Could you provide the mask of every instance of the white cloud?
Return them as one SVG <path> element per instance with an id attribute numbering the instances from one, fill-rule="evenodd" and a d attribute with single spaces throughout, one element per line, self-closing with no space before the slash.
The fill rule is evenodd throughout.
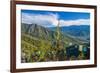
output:
<path id="1" fill-rule="evenodd" d="M 56 14 L 50 14 L 52 13 L 46 14 L 34 14 L 22 13 L 22 23 L 26 23 L 30 24 L 34 23 L 42 25 L 46 27 L 49 27 L 53 25 L 54 26 L 57 24 L 58 20 L 58 15 Z"/>
<path id="2" fill-rule="evenodd" d="M 22 23 L 26 23 L 30 24 L 34 23 L 42 26 L 48 27 L 57 26 L 59 17 L 59 16 L 60 15 L 51 13 L 45 14 L 32 14 L 26 13 L 22 13 Z M 65 26 L 78 25 L 89 25 L 90 24 L 90 20 L 88 19 L 78 19 L 74 20 L 60 20 L 59 22 L 60 26 Z"/>
<path id="3" fill-rule="evenodd" d="M 60 26 L 65 26 L 78 25 L 89 25 L 90 23 L 90 19 L 78 19 L 74 20 L 60 20 Z"/>

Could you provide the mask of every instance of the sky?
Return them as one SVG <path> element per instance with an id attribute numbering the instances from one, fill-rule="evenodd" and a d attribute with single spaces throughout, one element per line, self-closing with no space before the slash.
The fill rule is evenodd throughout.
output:
<path id="1" fill-rule="evenodd" d="M 22 23 L 33 24 L 33 23 L 36 24 L 46 27 L 53 27 L 58 25 L 58 22 L 60 26 L 65 26 L 80 25 L 90 25 L 90 13 L 76 12 L 64 12 L 60 11 L 62 12 L 58 11 L 60 12 L 56 11 L 47 11 L 33 10 L 21 10 L 21 21 Z"/>

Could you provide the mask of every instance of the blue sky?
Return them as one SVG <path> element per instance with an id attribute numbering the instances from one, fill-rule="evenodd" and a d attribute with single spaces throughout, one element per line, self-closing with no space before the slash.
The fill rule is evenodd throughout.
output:
<path id="1" fill-rule="evenodd" d="M 59 19 L 60 26 L 64 26 L 79 25 L 89 25 L 90 23 L 90 13 L 76 12 L 65 12 L 51 11 L 46 11 L 32 10 L 21 10 L 22 16 L 22 23 L 26 23 L 30 24 L 35 23 L 41 25 L 45 27 L 52 27 L 57 25 Z"/>

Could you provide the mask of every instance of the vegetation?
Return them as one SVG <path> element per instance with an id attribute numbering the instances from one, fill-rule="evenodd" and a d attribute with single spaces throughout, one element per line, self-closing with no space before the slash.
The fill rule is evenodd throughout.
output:
<path id="1" fill-rule="evenodd" d="M 21 33 L 21 61 L 22 63 L 37 62 L 53 61 L 57 61 L 72 60 L 82 60 L 89 59 L 90 55 L 89 57 L 89 44 L 87 43 L 83 44 L 85 43 L 77 39 L 75 39 L 69 36 L 65 35 L 60 31 L 59 26 L 57 27 L 55 31 L 52 31 L 48 29 L 43 27 L 36 24 L 22 24 L 21 27 L 22 32 Z"/>

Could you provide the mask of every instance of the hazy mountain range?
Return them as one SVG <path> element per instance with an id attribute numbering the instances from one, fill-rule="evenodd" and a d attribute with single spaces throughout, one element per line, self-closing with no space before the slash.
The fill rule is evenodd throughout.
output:
<path id="1" fill-rule="evenodd" d="M 72 42 L 78 43 L 89 42 L 90 40 L 90 36 L 89 38 L 90 32 L 90 26 L 88 25 L 82 25 L 80 26 L 72 26 L 60 27 L 61 33 L 61 37 L 64 37 L 62 39 L 63 41 Z M 21 29 L 22 33 L 23 35 L 23 33 L 30 36 L 35 37 L 39 39 L 48 40 L 54 40 L 55 39 L 56 27 L 51 27 L 47 28 L 39 25 L 37 24 L 28 24 L 22 23 L 21 25 Z"/>
<path id="2" fill-rule="evenodd" d="M 70 26 L 67 26 L 63 27 L 65 26 L 61 27 L 60 28 L 61 32 L 66 35 L 70 35 L 70 36 L 74 37 L 85 40 L 89 40 L 90 36 L 90 26 L 88 25 L 74 25 Z M 56 27 L 51 27 L 48 29 L 55 31 Z"/>
<path id="3" fill-rule="evenodd" d="M 85 36 L 90 35 L 90 26 L 88 25 L 78 25 L 80 26 L 76 25 L 71 25 L 73 26 L 67 26 L 63 27 L 65 26 L 61 27 L 60 26 L 60 30 L 64 33 L 66 34 L 67 33 L 74 36 Z M 55 30 L 56 27 L 52 27 L 49 29 L 54 30 Z"/>

